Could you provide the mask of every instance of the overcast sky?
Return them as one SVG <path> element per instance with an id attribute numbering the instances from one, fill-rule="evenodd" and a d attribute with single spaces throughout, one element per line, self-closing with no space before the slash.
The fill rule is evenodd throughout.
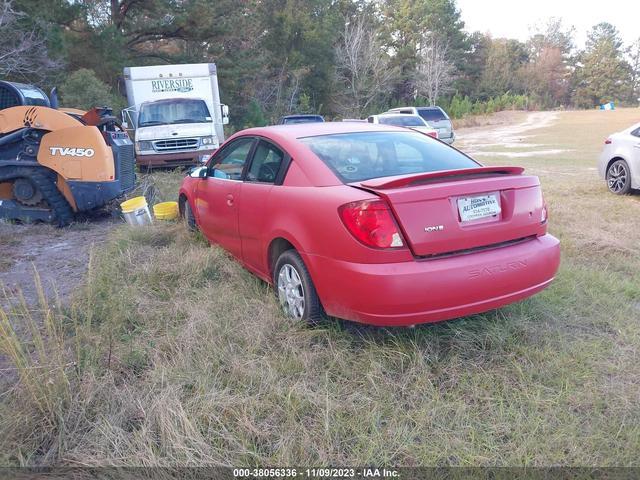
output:
<path id="1" fill-rule="evenodd" d="M 589 0 L 456 0 L 465 24 L 465 29 L 470 32 L 476 31 L 489 32 L 494 37 L 514 38 L 523 41 L 528 38 L 531 28 L 537 23 L 553 16 L 562 18 L 565 26 L 575 26 L 575 31 L 576 46 L 583 48 L 587 32 L 596 24 L 603 21 L 613 24 L 620 31 L 625 43 L 629 44 L 640 37 L 640 0 L 610 0 L 605 2 Z"/>

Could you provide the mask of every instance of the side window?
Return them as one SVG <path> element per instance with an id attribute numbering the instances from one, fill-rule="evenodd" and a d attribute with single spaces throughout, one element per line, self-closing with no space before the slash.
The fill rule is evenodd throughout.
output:
<path id="1" fill-rule="evenodd" d="M 636 129 L 631 132 L 631 135 L 638 137 L 640 137 L 640 127 Z"/>
<path id="2" fill-rule="evenodd" d="M 275 183 L 279 171 L 284 158 L 284 154 L 280 149 L 269 143 L 264 141 L 260 141 L 256 149 L 251 165 L 245 181 L 268 183 Z"/>
<path id="3" fill-rule="evenodd" d="M 225 149 L 218 158 L 217 157 L 208 175 L 218 178 L 234 180 L 241 180 L 243 170 L 247 160 L 248 155 L 254 142 L 254 138 L 243 138 L 235 141 Z"/>

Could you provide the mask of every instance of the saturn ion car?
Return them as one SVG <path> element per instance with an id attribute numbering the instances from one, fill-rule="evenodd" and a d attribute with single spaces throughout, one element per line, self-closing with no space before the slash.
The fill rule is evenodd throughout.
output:
<path id="1" fill-rule="evenodd" d="M 621 195 L 629 193 L 633 189 L 640 189 L 640 123 L 620 132 L 613 134 L 605 140 L 605 145 L 600 157 L 598 167 L 601 177 L 606 180 L 608 188 L 612 193 Z"/>
<path id="2" fill-rule="evenodd" d="M 183 182 L 179 192 L 180 211 L 190 227 L 198 227 L 210 242 L 220 245 L 257 276 L 274 285 L 278 300 L 287 317 L 314 322 L 325 315 L 381 326 L 408 326 L 420 323 L 435 322 L 481 312 L 527 298 L 548 286 L 556 273 L 560 259 L 559 241 L 547 232 L 548 218 L 539 180 L 517 167 L 485 167 L 457 150 L 433 138 L 408 129 L 378 124 L 338 122 L 247 129 L 234 135 L 213 155 L 206 166 L 193 171 Z"/>

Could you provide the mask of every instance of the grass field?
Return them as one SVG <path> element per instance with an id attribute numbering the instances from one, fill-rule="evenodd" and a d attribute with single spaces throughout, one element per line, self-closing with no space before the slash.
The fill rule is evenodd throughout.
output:
<path id="1" fill-rule="evenodd" d="M 531 155 L 511 159 L 486 152 L 502 152 L 499 147 L 485 147 L 481 160 L 487 164 L 517 164 L 540 176 L 550 211 L 550 232 L 562 239 L 562 265 L 555 284 L 532 299 L 495 311 L 442 324 L 408 329 L 378 329 L 331 321 L 314 329 L 289 323 L 281 316 L 270 289 L 200 237 L 188 234 L 178 225 L 139 229 L 119 228 L 103 249 L 95 250 L 87 282 L 69 307 L 44 304 L 37 312 L 19 308 L 0 315 L 0 348 L 17 364 L 21 382 L 0 396 L 0 464 L 143 465 L 219 464 L 224 465 L 559 465 L 640 466 L 640 195 L 620 197 L 609 194 L 594 167 L 606 135 L 640 120 L 640 109 L 611 111 L 560 112 L 554 124 L 526 133 Z M 157 178 L 166 196 L 179 184 L 179 175 L 162 174 Z M 33 325 L 28 343 L 14 336 L 11 324 Z M 536 156 L 535 149 L 562 149 L 556 156 Z"/>

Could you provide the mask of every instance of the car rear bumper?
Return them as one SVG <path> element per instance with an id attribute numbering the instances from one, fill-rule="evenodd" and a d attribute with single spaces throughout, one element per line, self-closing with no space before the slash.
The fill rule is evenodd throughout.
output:
<path id="1" fill-rule="evenodd" d="M 560 256 L 559 240 L 550 235 L 545 235 L 518 244 L 469 254 L 436 259 L 389 264 L 356 264 L 313 255 L 306 255 L 314 283 L 327 314 L 337 317 L 380 326 L 403 326 L 441 321 L 486 311 L 526 298 L 542 290 L 552 282 L 559 266 Z"/>
<path id="2" fill-rule="evenodd" d="M 150 167 L 167 167 L 189 165 L 199 165 L 203 163 L 199 160 L 203 157 L 209 157 L 215 152 L 215 148 L 211 150 L 198 150 L 187 152 L 181 152 L 158 154 L 136 154 L 136 160 L 139 165 Z"/>

